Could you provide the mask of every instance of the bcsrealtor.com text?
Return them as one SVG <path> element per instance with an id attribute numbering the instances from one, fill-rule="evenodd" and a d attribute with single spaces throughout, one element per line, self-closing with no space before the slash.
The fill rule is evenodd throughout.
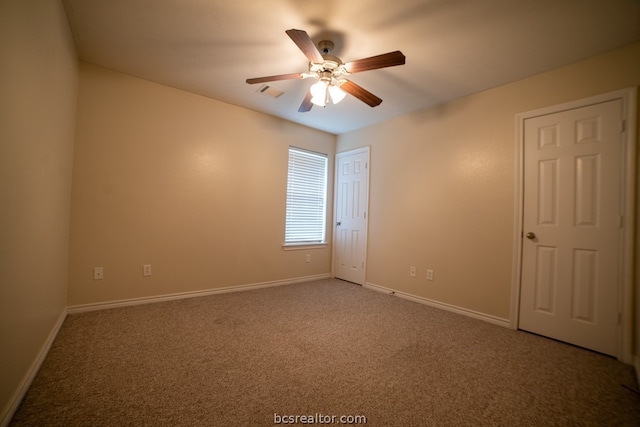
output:
<path id="1" fill-rule="evenodd" d="M 367 417 L 363 415 L 327 415 L 318 413 L 307 415 L 281 415 L 274 412 L 274 424 L 353 424 L 367 424 Z"/>

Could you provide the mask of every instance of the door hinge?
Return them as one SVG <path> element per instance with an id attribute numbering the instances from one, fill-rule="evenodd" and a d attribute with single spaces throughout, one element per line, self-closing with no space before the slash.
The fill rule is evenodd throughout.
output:
<path id="1" fill-rule="evenodd" d="M 622 120 L 621 123 L 621 133 L 624 133 L 626 130 L 626 120 Z"/>

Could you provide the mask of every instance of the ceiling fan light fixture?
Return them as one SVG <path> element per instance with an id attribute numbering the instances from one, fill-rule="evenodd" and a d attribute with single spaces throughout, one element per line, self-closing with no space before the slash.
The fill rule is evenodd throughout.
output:
<path id="1" fill-rule="evenodd" d="M 330 80 L 326 78 L 323 78 L 311 86 L 310 91 L 312 97 L 311 102 L 315 105 L 325 107 L 327 104 L 330 98 L 334 105 L 343 100 L 346 94 L 339 86 L 343 82 L 341 81 Z"/>
<path id="2" fill-rule="evenodd" d="M 310 101 L 315 105 L 320 107 L 324 107 L 326 106 L 326 102 L 325 98 L 321 97 L 312 97 Z"/>
<path id="3" fill-rule="evenodd" d="M 313 97 L 319 98 L 323 98 L 326 97 L 326 93 L 328 84 L 328 82 L 324 80 L 319 80 L 319 81 L 315 83 L 311 86 L 310 91 Z"/>
<path id="4" fill-rule="evenodd" d="M 310 89 L 310 92 L 312 96 L 311 102 L 315 105 L 325 107 L 327 102 L 327 92 L 328 82 L 324 80 L 320 80 L 312 85 Z"/>
<path id="5" fill-rule="evenodd" d="M 333 103 L 336 104 L 343 100 L 346 95 L 346 92 L 339 87 L 339 84 L 333 84 L 329 86 L 329 94 Z"/>

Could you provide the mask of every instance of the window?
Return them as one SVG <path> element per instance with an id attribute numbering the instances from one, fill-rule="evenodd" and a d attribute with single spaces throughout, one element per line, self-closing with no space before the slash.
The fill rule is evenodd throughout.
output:
<path id="1" fill-rule="evenodd" d="M 327 159 L 326 155 L 291 147 L 289 147 L 288 176 L 286 206 L 285 245 L 294 245 L 317 244 L 325 243 L 326 217 Z"/>

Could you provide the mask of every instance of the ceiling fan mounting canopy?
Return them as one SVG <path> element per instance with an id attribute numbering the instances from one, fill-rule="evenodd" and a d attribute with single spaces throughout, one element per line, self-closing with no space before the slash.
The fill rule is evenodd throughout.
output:
<path id="1" fill-rule="evenodd" d="M 323 40 L 318 43 L 318 48 L 323 56 L 329 54 L 334 48 L 334 43 L 330 41 L 326 40 Z"/>
<path id="2" fill-rule="evenodd" d="M 335 104 L 340 101 L 344 95 L 340 95 L 340 92 L 346 92 L 372 107 L 379 105 L 383 100 L 344 77 L 359 72 L 405 64 L 406 59 L 400 50 L 344 63 L 338 57 L 329 55 L 334 47 L 334 43 L 327 40 L 320 41 L 317 47 L 307 33 L 303 30 L 291 29 L 285 32 L 309 60 L 309 73 L 295 73 L 262 77 L 246 79 L 247 84 L 253 84 L 281 80 L 315 78 L 323 85 L 314 84 L 311 91 L 306 96 L 298 110 L 300 112 L 309 112 L 314 104 L 324 106 L 330 97 Z M 324 90 L 324 96 L 318 96 L 318 90 Z"/>

